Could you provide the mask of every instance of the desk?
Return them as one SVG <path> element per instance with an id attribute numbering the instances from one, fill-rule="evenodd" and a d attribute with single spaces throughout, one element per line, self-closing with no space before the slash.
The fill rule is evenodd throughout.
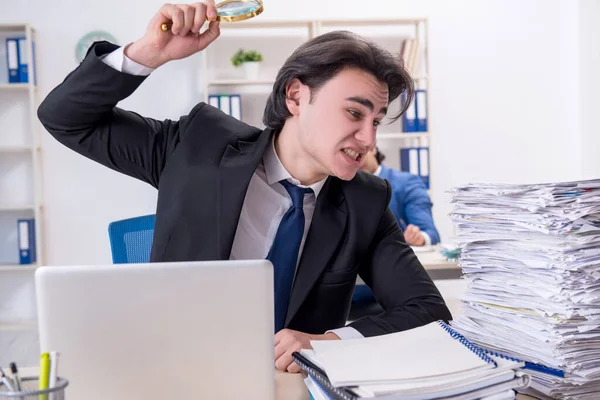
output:
<path id="1" fill-rule="evenodd" d="M 461 270 L 461 267 L 458 266 L 456 261 L 448 261 L 446 257 L 441 254 L 436 248 L 435 250 L 431 251 L 423 251 L 415 250 L 415 254 L 418 258 L 426 270 L 431 271 L 449 269 L 454 269 Z"/>
<path id="2" fill-rule="evenodd" d="M 415 254 L 423 266 L 428 272 L 432 279 L 454 279 L 459 278 L 462 272 L 462 268 L 458 265 L 457 261 L 448 261 L 446 257 L 442 255 L 435 246 L 432 251 L 424 251 L 425 249 L 416 248 Z M 356 284 L 364 284 L 364 281 L 358 275 Z"/>
<path id="3" fill-rule="evenodd" d="M 311 400 L 303 380 L 306 377 L 302 374 L 296 374 L 284 373 L 279 371 L 275 371 L 275 376 L 276 400 Z M 38 371 L 38 367 L 30 367 L 26 368 L 20 368 L 20 374 L 22 377 L 29 376 L 37 376 Z M 534 397 L 520 394 L 516 396 L 518 400 L 535 400 Z M 68 397 L 68 386 L 65 393 L 67 399 Z M 5 372 L 9 375 L 9 370 L 5 368 Z M 68 380 L 68 376 L 64 378 Z"/>

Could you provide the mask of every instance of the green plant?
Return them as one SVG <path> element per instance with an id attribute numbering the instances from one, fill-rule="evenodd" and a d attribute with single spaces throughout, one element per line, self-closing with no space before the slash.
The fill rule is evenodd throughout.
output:
<path id="1" fill-rule="evenodd" d="M 246 51 L 242 49 L 240 49 L 232 56 L 231 61 L 234 66 L 237 67 L 241 65 L 245 62 L 262 61 L 263 59 L 262 54 L 254 50 L 250 50 Z"/>

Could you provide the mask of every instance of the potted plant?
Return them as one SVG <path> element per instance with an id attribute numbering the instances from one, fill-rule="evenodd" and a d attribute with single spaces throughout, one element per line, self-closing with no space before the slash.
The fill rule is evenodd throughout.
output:
<path id="1" fill-rule="evenodd" d="M 240 49 L 231 57 L 232 64 L 236 67 L 242 66 L 244 69 L 244 74 L 246 79 L 251 80 L 257 80 L 259 73 L 259 66 L 263 59 L 262 54 L 257 51 L 253 50 L 247 50 Z"/>

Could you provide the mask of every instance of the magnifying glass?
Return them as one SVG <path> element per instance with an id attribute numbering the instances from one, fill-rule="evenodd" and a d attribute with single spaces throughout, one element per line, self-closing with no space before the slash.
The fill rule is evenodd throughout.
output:
<path id="1" fill-rule="evenodd" d="M 227 22 L 237 22 L 252 18 L 262 13 L 264 9 L 263 4 L 261 0 L 226 0 L 216 5 L 217 11 L 217 16 L 215 20 Z M 165 32 L 171 28 L 172 23 L 163 23 L 161 26 L 161 30 Z"/>

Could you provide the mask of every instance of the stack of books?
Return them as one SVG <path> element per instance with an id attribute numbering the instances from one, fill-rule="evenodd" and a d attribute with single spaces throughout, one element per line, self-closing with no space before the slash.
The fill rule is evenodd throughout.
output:
<path id="1" fill-rule="evenodd" d="M 475 346 L 441 320 L 411 330 L 373 337 L 338 341 L 311 341 L 312 350 L 304 349 L 293 354 L 294 361 L 308 374 L 305 382 L 313 399 L 318 400 L 323 399 L 348 400 L 365 398 L 415 400 L 440 398 L 458 400 L 487 399 L 515 399 L 515 389 L 527 387 L 530 376 L 522 371 L 524 363 L 488 354 Z"/>
<path id="2" fill-rule="evenodd" d="M 457 229 L 457 240 L 461 250 L 459 263 L 469 284 L 463 298 L 463 314 L 452 322 L 452 327 L 481 348 L 526 361 L 525 369 L 533 377 L 530 387 L 522 391 L 540 398 L 577 399 L 600 399 L 600 180 L 582 181 L 520 185 L 498 184 L 473 184 L 453 189 L 454 210 L 451 215 Z"/>

